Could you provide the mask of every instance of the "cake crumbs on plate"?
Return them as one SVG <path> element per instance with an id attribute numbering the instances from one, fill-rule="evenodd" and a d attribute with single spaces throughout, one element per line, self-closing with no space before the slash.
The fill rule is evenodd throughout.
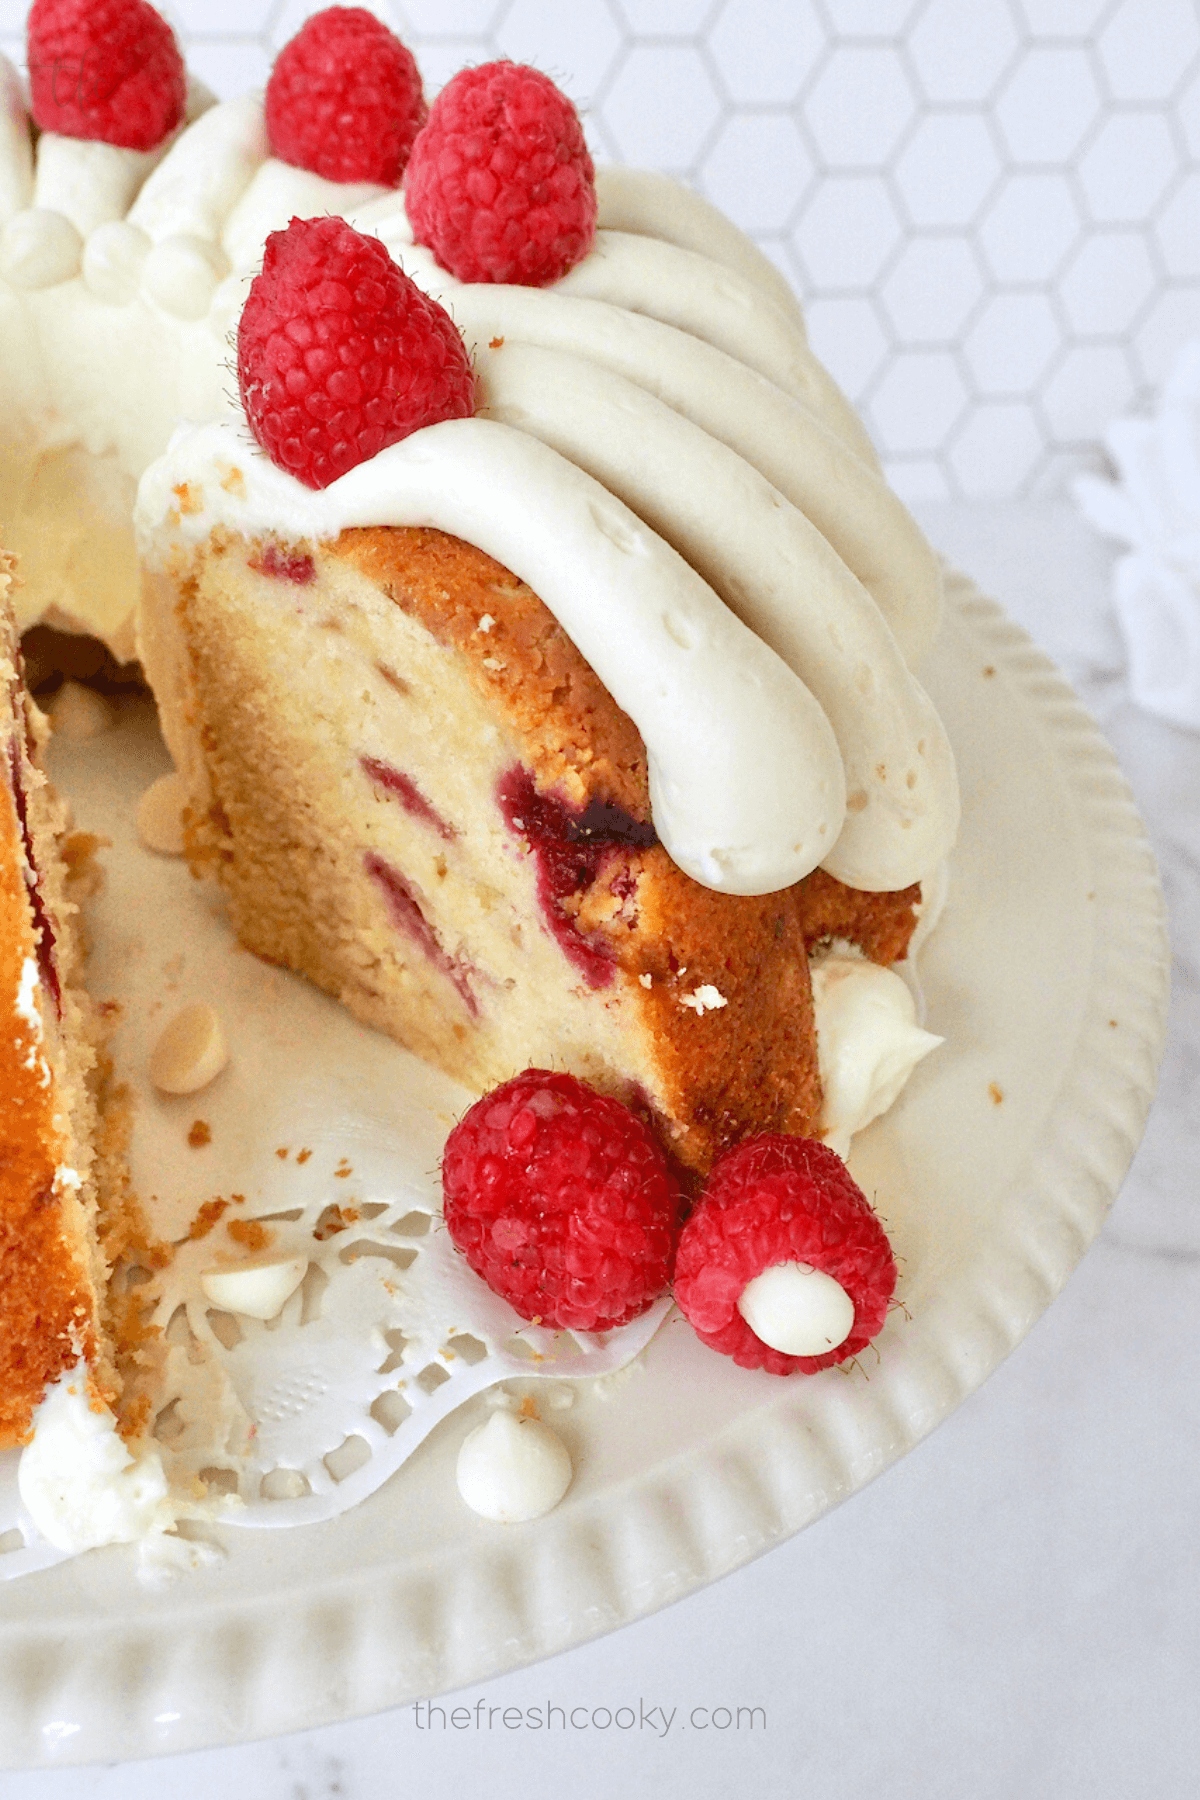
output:
<path id="1" fill-rule="evenodd" d="M 211 1128 L 207 1121 L 197 1118 L 189 1129 L 187 1136 L 187 1142 L 191 1148 L 199 1148 L 207 1146 L 211 1141 L 212 1137 Z"/>
<path id="2" fill-rule="evenodd" d="M 201 1203 L 190 1225 L 187 1235 L 190 1241 L 198 1241 L 207 1236 L 228 1209 L 231 1203 L 228 1199 L 220 1197 Z"/>
<path id="3" fill-rule="evenodd" d="M 226 1229 L 228 1236 L 241 1246 L 251 1251 L 258 1251 L 268 1248 L 274 1240 L 274 1234 L 261 1221 L 254 1219 L 237 1218 L 227 1222 Z"/>

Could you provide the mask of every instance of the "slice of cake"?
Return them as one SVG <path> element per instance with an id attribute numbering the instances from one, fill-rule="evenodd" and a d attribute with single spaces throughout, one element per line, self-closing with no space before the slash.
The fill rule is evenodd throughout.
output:
<path id="1" fill-rule="evenodd" d="M 62 842 L 66 815 L 39 762 L 47 725 L 26 693 L 10 601 L 11 565 L 6 557 L 0 570 L 0 738 L 4 757 L 0 796 L 0 1043 L 0 1445 L 21 1442 L 47 1386 L 85 1360 L 98 1405 L 115 1400 L 118 1380 L 103 1321 L 109 1263 L 97 1229 L 96 1019 L 79 982 L 79 951 Z"/>
<path id="2" fill-rule="evenodd" d="M 767 896 L 720 894 L 686 876 L 659 842 L 649 806 L 646 751 L 638 733 L 546 607 L 525 584 L 482 551 L 436 529 L 351 529 L 330 543 L 303 546 L 218 533 L 175 563 L 147 614 L 142 645 L 168 739 L 190 791 L 189 852 L 195 868 L 214 870 L 227 893 L 233 929 L 252 950 L 302 972 L 364 1019 L 478 1089 L 530 1066 L 566 1068 L 603 1089 L 648 1104 L 682 1161 L 700 1168 L 749 1129 L 812 1131 L 820 1108 L 807 949 L 834 934 L 889 962 L 904 954 L 919 893 L 858 894 L 821 872 Z"/>

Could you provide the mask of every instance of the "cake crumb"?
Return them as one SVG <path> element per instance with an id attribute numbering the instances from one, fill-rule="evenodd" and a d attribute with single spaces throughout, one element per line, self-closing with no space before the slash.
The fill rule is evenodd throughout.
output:
<path id="1" fill-rule="evenodd" d="M 296 1161 L 298 1165 L 303 1165 L 310 1159 L 313 1153 L 311 1149 L 304 1148 L 297 1154 Z"/>
<path id="2" fill-rule="evenodd" d="M 275 1152 L 278 1159 L 286 1160 L 290 1153 L 288 1147 L 278 1147 Z"/>
<path id="3" fill-rule="evenodd" d="M 185 481 L 175 485 L 172 490 L 178 501 L 178 511 L 183 516 L 192 515 L 202 510 L 203 506 L 202 494 L 198 496 L 194 491 L 192 485 Z"/>
<path id="4" fill-rule="evenodd" d="M 710 984 L 703 984 L 695 989 L 691 994 L 680 996 L 680 1003 L 695 1010 L 697 1016 L 702 1016 L 706 1011 L 721 1009 L 729 1003 L 716 987 Z"/>
<path id="5" fill-rule="evenodd" d="M 201 1240 L 210 1233 L 231 1203 L 225 1198 L 216 1198 L 202 1203 L 193 1219 L 188 1231 L 188 1238 L 193 1241 Z"/>
<path id="6" fill-rule="evenodd" d="M 250 1251 L 259 1251 L 269 1247 L 275 1235 L 260 1221 L 255 1219 L 235 1219 L 227 1223 L 226 1230 L 229 1237 Z"/>
<path id="7" fill-rule="evenodd" d="M 489 340 L 489 348 L 496 349 L 503 347 L 505 340 L 504 336 L 497 336 Z"/>
<path id="8" fill-rule="evenodd" d="M 212 1133 L 208 1122 L 198 1118 L 193 1123 L 187 1135 L 187 1142 L 191 1148 L 198 1148 L 206 1146 L 211 1142 Z"/>
<path id="9" fill-rule="evenodd" d="M 988 1092 L 993 1104 L 999 1105 L 1003 1102 L 1004 1096 L 1002 1090 L 996 1082 L 989 1083 Z"/>
<path id="10" fill-rule="evenodd" d="M 334 1178 L 339 1179 L 347 1179 L 352 1175 L 353 1171 L 352 1165 L 343 1157 L 334 1171 Z"/>

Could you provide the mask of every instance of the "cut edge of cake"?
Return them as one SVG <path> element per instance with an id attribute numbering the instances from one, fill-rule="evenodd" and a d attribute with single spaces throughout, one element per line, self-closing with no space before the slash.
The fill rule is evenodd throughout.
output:
<path id="1" fill-rule="evenodd" d="M 679 1163 L 701 1175 L 719 1152 L 753 1131 L 815 1132 L 821 1107 L 808 953 L 837 938 L 888 964 L 905 954 L 920 888 L 882 894 L 852 891 L 821 871 L 776 894 L 737 897 L 700 886 L 670 861 L 651 824 L 645 749 L 635 728 L 536 594 L 487 554 L 432 527 L 352 528 L 326 544 L 240 537 L 219 527 L 193 552 L 176 545 L 166 568 L 147 572 L 139 642 L 169 745 L 188 791 L 187 845 L 194 869 L 216 871 L 238 936 L 251 950 L 306 975 L 361 1018 L 479 1091 L 531 1066 L 562 1068 L 646 1110 Z"/>
<path id="2" fill-rule="evenodd" d="M 41 762 L 49 727 L 27 690 L 11 604 L 13 561 L 0 552 L 0 736 L 3 742 L 4 778 L 0 785 L 0 1034 L 0 1447 L 26 1441 L 36 1409 L 53 1383 L 85 1365 L 89 1398 L 96 1411 L 119 1410 L 123 1435 L 133 1436 L 147 1424 L 148 1399 L 134 1400 L 127 1379 L 142 1358 L 146 1333 L 132 1289 L 112 1273 L 129 1255 L 147 1250 L 144 1224 L 129 1185 L 126 1157 L 128 1115 L 123 1092 L 114 1086 L 104 1045 L 110 1021 L 84 990 L 81 923 L 72 890 L 85 877 L 96 840 L 69 832 L 68 808 L 55 792 Z"/>

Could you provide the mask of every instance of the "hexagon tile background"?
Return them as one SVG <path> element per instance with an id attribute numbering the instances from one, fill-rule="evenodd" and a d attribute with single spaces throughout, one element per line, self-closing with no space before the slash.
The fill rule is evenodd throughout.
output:
<path id="1" fill-rule="evenodd" d="M 1185 337 L 1200 333 L 1200 9 L 1193 0 L 392 0 L 369 0 L 414 49 L 432 93 L 461 65 L 507 55 L 549 71 L 579 104 L 597 157 L 670 170 L 708 195 L 760 241 L 804 296 L 813 343 L 867 419 L 895 484 L 910 498 L 1052 492 L 1074 468 L 1098 461 L 1098 437 L 1111 418 L 1146 403 Z M 161 6 L 179 30 L 191 67 L 223 97 L 265 79 L 274 51 L 317 6 L 300 0 L 174 0 Z M 0 0 L 0 47 L 22 62 L 26 0 Z"/>

